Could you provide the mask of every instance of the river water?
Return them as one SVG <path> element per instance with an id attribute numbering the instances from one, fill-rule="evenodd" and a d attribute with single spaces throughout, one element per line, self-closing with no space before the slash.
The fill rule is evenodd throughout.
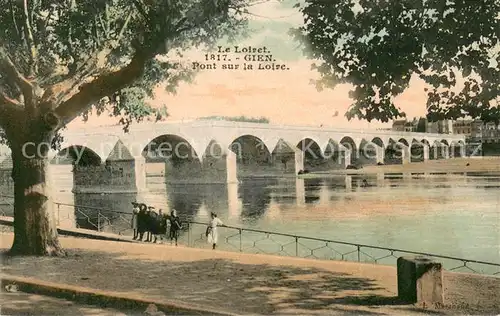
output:
<path id="1" fill-rule="evenodd" d="M 55 201 L 69 205 L 59 205 L 57 211 L 61 226 L 74 226 L 76 221 L 81 228 L 97 229 L 89 222 L 96 223 L 96 211 L 85 209 L 76 212 L 73 204 L 126 212 L 118 219 L 113 219 L 113 229 L 117 227 L 130 228 L 128 222 L 132 211 L 130 202 L 135 200 L 160 208 L 165 212 L 175 209 L 184 221 L 208 222 L 210 212 L 216 212 L 223 222 L 228 225 L 325 239 L 429 253 L 500 263 L 500 174 L 487 173 L 433 174 L 383 174 L 343 176 L 319 175 L 305 175 L 306 179 L 286 178 L 244 178 L 239 184 L 219 185 L 176 185 L 166 184 L 161 176 L 147 178 L 148 192 L 138 194 L 72 194 L 72 173 L 61 169 L 52 174 L 52 179 Z M 362 186 L 363 178 L 367 180 L 368 187 Z"/>
<path id="2" fill-rule="evenodd" d="M 224 185 L 181 185 L 177 186 L 164 184 L 162 177 L 148 177 L 148 193 L 139 195 L 131 194 L 71 194 L 71 176 L 66 173 L 54 177 L 56 201 L 80 205 L 99 207 L 131 213 L 130 201 L 137 200 L 167 211 L 175 208 L 183 220 L 207 222 L 211 211 L 216 212 L 225 224 L 236 226 L 372 245 L 496 262 L 500 262 L 500 174 L 393 174 L 338 176 L 325 175 L 307 179 L 281 178 L 241 179 L 240 184 Z M 61 207 L 61 218 L 75 219 L 74 209 Z M 367 180 L 368 187 L 361 186 L 363 178 Z"/>

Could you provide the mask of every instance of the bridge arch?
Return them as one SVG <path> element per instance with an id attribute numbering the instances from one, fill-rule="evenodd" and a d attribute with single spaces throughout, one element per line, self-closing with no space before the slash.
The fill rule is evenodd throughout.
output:
<path id="1" fill-rule="evenodd" d="M 432 146 L 440 146 L 444 144 L 439 140 L 434 140 L 432 144 Z"/>
<path id="2" fill-rule="evenodd" d="M 354 165 L 359 157 L 359 153 L 358 148 L 355 141 L 352 137 L 348 136 L 344 136 L 339 142 L 342 146 L 350 151 L 350 165 Z"/>
<path id="3" fill-rule="evenodd" d="M 377 164 L 378 160 L 378 148 L 383 148 L 383 142 L 381 146 L 371 141 L 364 139 L 362 139 L 359 146 L 359 156 L 358 160 L 360 164 L 365 165 L 373 165 Z M 381 139 L 375 140 L 380 143 Z"/>
<path id="4" fill-rule="evenodd" d="M 383 148 L 385 147 L 383 140 L 379 137 L 375 137 L 371 139 L 371 143 L 375 144 L 380 147 Z"/>
<path id="5" fill-rule="evenodd" d="M 421 140 L 422 145 L 427 147 L 428 149 L 428 158 L 429 160 L 433 160 L 438 159 L 438 146 L 435 145 L 440 143 L 436 141 L 432 142 L 429 139 L 425 138 Z"/>
<path id="6" fill-rule="evenodd" d="M 294 170 L 298 167 L 295 165 L 296 155 L 297 148 L 294 149 L 294 145 L 287 141 L 282 138 L 280 138 L 277 142 L 271 154 L 272 158 L 273 165 L 275 169 L 281 172 L 288 173 L 294 172 L 295 173 L 300 170 Z"/>
<path id="7" fill-rule="evenodd" d="M 410 147 L 410 144 L 406 138 L 401 138 L 396 142 L 399 143 L 403 144 L 408 147 L 409 145 Z"/>
<path id="8" fill-rule="evenodd" d="M 425 144 L 414 138 L 411 143 L 410 152 L 410 162 L 421 162 L 425 161 Z"/>
<path id="9" fill-rule="evenodd" d="M 449 147 L 450 151 L 450 155 L 453 157 L 465 157 L 466 155 L 466 144 L 461 140 L 455 140 L 451 142 Z"/>
<path id="10" fill-rule="evenodd" d="M 175 165 L 179 163 L 183 160 L 192 161 L 199 161 L 200 157 L 190 142 L 184 137 L 174 134 L 164 134 L 156 137 L 148 143 L 145 146 L 142 150 L 142 156 L 146 158 L 146 162 L 159 162 L 169 160 L 171 160 Z"/>
<path id="11" fill-rule="evenodd" d="M 270 162 L 271 156 L 271 152 L 261 138 L 249 134 L 245 134 L 234 139 L 229 145 L 229 149 L 236 154 L 236 158 L 238 162 L 245 164 L 257 164 Z"/>
<path id="12" fill-rule="evenodd" d="M 429 140 L 424 138 L 425 139 L 423 139 L 420 141 L 422 144 L 427 146 L 430 147 L 430 142 Z"/>
<path id="13" fill-rule="evenodd" d="M 327 162 L 325 165 L 326 169 L 323 170 L 326 171 L 340 168 L 345 169 L 348 165 L 352 164 L 351 161 L 351 154 L 346 152 L 346 150 L 339 142 L 335 140 L 330 138 L 327 143 L 323 151 L 323 156 Z"/>
<path id="14" fill-rule="evenodd" d="M 356 142 L 352 137 L 348 136 L 343 136 L 339 142 L 340 144 L 349 149 L 353 151 L 356 151 L 358 146 L 357 146 Z"/>
<path id="15" fill-rule="evenodd" d="M 448 146 L 438 139 L 436 139 L 431 143 L 430 144 L 429 155 L 429 159 L 434 160 L 443 159 L 445 151 Z"/>
<path id="16" fill-rule="evenodd" d="M 323 158 L 323 151 L 321 147 L 317 141 L 312 138 L 306 137 L 301 140 L 297 143 L 296 148 L 297 148 L 303 152 L 306 159 L 310 160 L 311 159 L 319 159 Z"/>
<path id="17" fill-rule="evenodd" d="M 319 142 L 312 138 L 306 137 L 301 140 L 296 144 L 296 148 L 301 152 L 303 156 L 303 166 L 304 170 L 312 171 L 316 171 L 321 170 L 326 166 L 325 156 Z"/>
<path id="18" fill-rule="evenodd" d="M 203 151 L 199 168 L 198 177 L 206 180 L 202 181 L 207 183 L 206 179 L 215 180 L 215 182 L 232 182 L 237 181 L 237 162 L 235 157 L 228 160 L 228 154 L 230 157 L 232 152 L 217 140 L 215 139 L 211 139 Z"/>
<path id="19" fill-rule="evenodd" d="M 78 190 L 80 187 L 91 186 L 98 184 L 105 183 L 103 175 L 104 166 L 102 157 L 94 150 L 84 145 L 69 145 L 56 152 L 54 150 L 50 153 L 52 157 L 50 160 L 51 168 L 53 170 L 57 170 L 53 175 L 52 180 L 55 187 L 58 188 L 64 187 L 66 190 L 68 187 L 68 180 L 65 175 L 71 174 L 72 181 L 71 188 Z"/>
<path id="20" fill-rule="evenodd" d="M 102 159 L 95 151 L 88 147 L 81 145 L 70 145 L 58 151 L 49 163 L 54 164 L 72 164 L 78 166 L 98 166 L 102 164 Z"/>
<path id="21" fill-rule="evenodd" d="M 226 152 L 222 145 L 216 140 L 212 139 L 208 144 L 203 153 L 202 160 L 204 160 L 210 157 L 220 159 L 226 154 Z"/>
<path id="22" fill-rule="evenodd" d="M 203 180 L 202 171 L 202 164 L 200 156 L 190 142 L 185 138 L 176 134 L 162 134 L 149 141 L 147 144 L 141 144 L 142 147 L 141 156 L 145 158 L 146 165 L 144 172 L 159 174 L 164 175 L 166 183 L 183 183 L 189 179 L 198 179 Z"/>
<path id="23" fill-rule="evenodd" d="M 272 168 L 272 155 L 266 144 L 264 143 L 262 139 L 254 135 L 248 134 L 239 136 L 231 142 L 228 148 L 236 157 L 235 162 L 236 173 L 238 177 L 247 177 L 257 175 L 257 174 L 264 175 L 268 174 L 270 168 Z"/>
<path id="24" fill-rule="evenodd" d="M 406 139 L 402 138 L 389 138 L 389 139 L 386 146 L 384 150 L 384 164 L 401 164 L 404 162 L 402 161 L 403 155 L 403 148 L 407 143 Z"/>

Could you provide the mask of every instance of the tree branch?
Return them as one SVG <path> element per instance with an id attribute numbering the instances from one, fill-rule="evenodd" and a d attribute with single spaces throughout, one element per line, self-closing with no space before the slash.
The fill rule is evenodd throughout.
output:
<path id="1" fill-rule="evenodd" d="M 30 81 L 21 74 L 9 56 L 4 49 L 0 47 L 0 69 L 2 69 L 8 77 L 12 78 L 22 93 L 24 98 L 25 107 L 29 107 L 33 105 L 34 88 Z"/>
<path id="2" fill-rule="evenodd" d="M 9 1 L 12 18 L 12 21 L 17 34 L 20 40 L 22 39 L 21 33 L 17 24 L 16 15 L 16 13 L 14 7 L 13 0 L 11 0 Z"/>
<path id="3" fill-rule="evenodd" d="M 116 40 L 117 44 L 118 44 L 123 37 L 124 34 L 130 21 L 132 17 L 132 10 L 128 15 L 120 31 Z"/>
<path id="4" fill-rule="evenodd" d="M 124 35 L 132 16 L 132 12 L 130 12 L 119 32 L 117 38 L 112 40 L 101 50 L 97 52 L 81 65 L 69 73 L 66 79 L 55 84 L 46 90 L 42 98 L 42 101 L 45 106 L 56 106 L 68 96 L 72 93 L 76 86 L 84 81 L 88 77 L 98 72 L 98 70 L 106 65 L 106 61 L 108 57 L 119 44 Z M 50 110 L 46 108 L 45 110 Z"/>
<path id="5" fill-rule="evenodd" d="M 9 97 L 5 92 L 0 89 L 0 105 L 3 104 L 5 104 L 5 106 L 22 107 L 22 103 L 21 103 L 18 101 Z"/>
<path id="6" fill-rule="evenodd" d="M 88 77 L 95 73 L 98 68 L 100 63 L 107 58 L 107 56 L 112 52 L 111 48 L 105 48 L 87 59 L 84 63 L 68 74 L 65 79 L 53 85 L 47 89 L 42 97 L 42 104 L 49 107 L 56 106 L 66 97 L 71 93 L 75 86 L 83 81 Z M 49 110 L 47 107 L 43 110 Z"/>
<path id="7" fill-rule="evenodd" d="M 28 0 L 23 0 L 24 27 L 25 35 L 27 46 L 28 51 L 30 55 L 30 59 L 29 76 L 34 77 L 38 71 L 37 66 L 37 49 L 36 49 L 30 21 L 29 11 L 28 4 Z"/>
<path id="8" fill-rule="evenodd" d="M 10 128 L 17 123 L 18 123 L 17 118 L 24 113 L 22 108 L 22 104 L 17 101 L 10 98 L 2 91 L 0 91 L 0 127 L 5 130 Z"/>
<path id="9" fill-rule="evenodd" d="M 59 105 L 54 112 L 64 126 L 87 109 L 94 103 L 124 87 L 130 84 L 140 77 L 143 73 L 146 62 L 155 56 L 154 51 L 148 50 L 146 51 L 138 51 L 127 66 L 119 70 L 102 75 L 91 82 L 82 86 L 79 92 Z"/>

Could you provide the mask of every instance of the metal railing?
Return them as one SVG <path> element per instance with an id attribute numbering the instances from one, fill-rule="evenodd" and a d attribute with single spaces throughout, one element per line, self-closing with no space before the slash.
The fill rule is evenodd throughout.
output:
<path id="1" fill-rule="evenodd" d="M 14 200 L 12 196 L 0 195 L 0 216 L 6 216 L 13 215 L 14 204 Z M 0 232 L 11 232 L 13 231 L 12 227 L 1 225 L 0 228 Z"/>
<path id="2" fill-rule="evenodd" d="M 440 261 L 447 270 L 459 272 L 469 272 L 500 276 L 500 263 L 490 262 L 414 251 L 333 240 L 302 236 L 298 235 L 231 226 L 223 226 L 218 228 L 218 249 L 248 253 L 276 255 L 327 260 L 337 260 L 391 265 L 395 265 L 398 257 L 409 255 L 425 256 Z M 120 235 L 132 235 L 131 222 L 132 214 L 130 213 L 94 207 L 55 202 L 56 213 L 59 227 L 72 227 L 88 229 L 100 232 L 108 232 Z M 179 237 L 179 243 L 188 247 L 203 248 L 212 247 L 207 242 L 205 235 L 207 223 L 192 221 L 185 221 Z"/>
<path id="3" fill-rule="evenodd" d="M 496 263 L 450 256 L 385 247 L 339 241 L 274 232 L 229 226 L 219 228 L 219 237 L 220 249 L 250 253 L 255 253 L 328 260 L 336 260 L 382 264 L 395 265 L 397 257 L 408 255 L 424 256 L 439 260 L 448 271 L 469 272 L 494 275 L 500 275 L 500 264 Z M 206 243 L 205 233 L 206 223 L 190 222 L 187 239 L 189 246 L 196 247 Z"/>

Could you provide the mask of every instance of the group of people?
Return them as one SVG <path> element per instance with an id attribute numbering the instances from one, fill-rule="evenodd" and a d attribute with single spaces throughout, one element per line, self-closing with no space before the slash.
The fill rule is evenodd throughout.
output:
<path id="1" fill-rule="evenodd" d="M 175 241 L 175 245 L 178 246 L 178 241 L 179 233 L 182 228 L 182 223 L 175 209 L 169 215 L 163 214 L 162 209 L 158 209 L 158 214 L 153 206 L 148 206 L 144 203 L 132 202 L 133 208 L 131 227 L 133 230 L 133 240 L 143 241 L 144 235 L 146 232 L 146 242 L 152 242 L 156 243 L 159 236 L 162 242 L 164 236 L 166 236 L 168 227 L 169 229 L 169 237 L 171 244 Z M 212 249 L 215 249 L 218 241 L 218 234 L 217 227 L 224 226 L 223 222 L 218 218 L 216 213 L 212 212 L 210 221 L 207 226 L 206 233 L 207 241 L 212 245 Z"/>
<path id="2" fill-rule="evenodd" d="M 162 241 L 164 236 L 166 236 L 168 227 L 170 227 L 169 232 L 169 237 L 171 244 L 174 240 L 177 247 L 179 233 L 182 228 L 182 224 L 180 218 L 178 217 L 175 208 L 169 215 L 163 214 L 162 209 L 159 209 L 158 214 L 153 206 L 148 206 L 144 203 L 132 202 L 133 209 L 131 225 L 134 234 L 132 239 L 142 241 L 146 232 L 146 237 L 145 241 L 150 242 L 152 241 L 156 243 L 159 236 Z"/>

